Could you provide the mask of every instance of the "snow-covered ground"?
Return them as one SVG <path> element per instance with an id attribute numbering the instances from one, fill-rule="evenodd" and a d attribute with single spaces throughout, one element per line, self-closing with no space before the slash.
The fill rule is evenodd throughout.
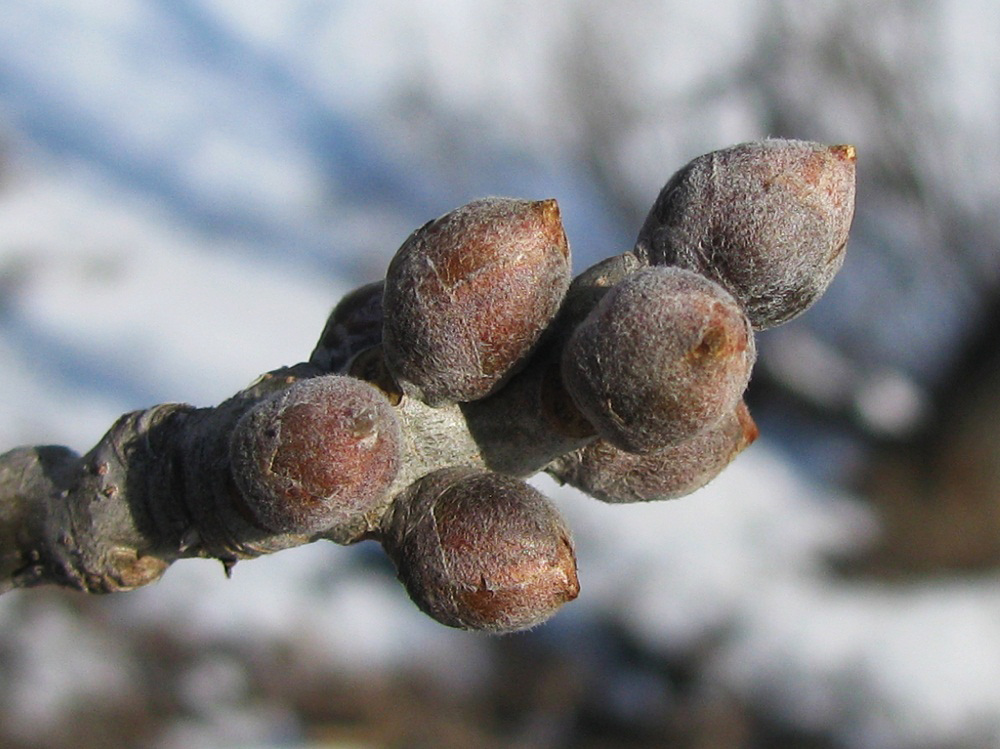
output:
<path id="1" fill-rule="evenodd" d="M 351 286 L 375 278 L 410 229 L 469 198 L 496 193 L 560 199 L 578 266 L 625 248 L 632 230 L 608 200 L 609 163 L 626 175 L 617 187 L 652 195 L 673 169 L 700 151 L 769 132 L 753 96 L 722 92 L 722 82 L 741 71 L 779 3 L 626 3 L 473 3 L 198 0 L 3 0 L 0 4 L 0 412 L 0 449 L 28 443 L 59 443 L 86 450 L 122 411 L 172 400 L 210 406 L 264 371 L 307 358 L 331 305 Z M 766 434 L 712 485 L 688 499 L 663 505 L 606 506 L 539 478 L 575 528 L 583 592 L 549 627 L 586 649 L 587 622 L 616 621 L 652 652 L 670 654 L 713 642 L 712 680 L 791 725 L 832 734 L 849 747 L 995 746 L 1000 743 L 1000 574 L 895 584 L 843 580 L 824 563 L 866 544 L 876 529 L 860 503 L 807 477 Z M 239 565 L 229 581 L 212 562 L 180 562 L 151 588 L 100 602 L 110 622 L 159 624 L 193 640 L 295 640 L 316 662 L 354 673 L 417 667 L 452 685 L 475 684 L 489 664 L 482 639 L 438 626 L 417 612 L 394 581 L 359 562 L 366 550 L 318 545 Z M 0 597 L 0 725 L 26 738 L 80 699 L 126 699 L 140 669 L 140 654 L 120 652 L 111 636 L 58 606 L 31 606 L 31 591 Z M 961 102 L 953 116 L 970 136 L 995 131 L 997 58 L 993 4 L 933 3 L 947 43 L 932 103 Z M 285 714 L 238 708 L 239 670 L 211 661 L 190 675 L 187 698 L 204 712 L 202 726 L 178 725 L 162 746 L 294 739 L 294 721 Z M 879 144 L 878 119 L 849 110 L 837 134 L 835 98 L 817 105 L 817 132 L 801 136 Z M 970 175 L 986 195 L 1000 191 L 992 151 Z M 941 303 L 944 338 L 968 302 L 957 292 Z M 589 93 L 594 93 L 592 120 L 570 117 Z M 942 146 L 959 162 L 969 150 L 957 137 Z M 589 140 L 618 150 L 587 154 Z M 620 117 L 622 138 L 606 136 Z M 898 52 L 888 31 L 885 54 Z M 580 166 L 585 155 L 605 164 Z"/>

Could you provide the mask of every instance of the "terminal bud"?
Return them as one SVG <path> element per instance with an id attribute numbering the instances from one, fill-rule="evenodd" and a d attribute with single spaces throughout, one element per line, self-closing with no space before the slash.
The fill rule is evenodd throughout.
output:
<path id="1" fill-rule="evenodd" d="M 737 145 L 698 157 L 675 174 L 662 189 L 639 234 L 635 253 L 653 265 L 674 265 L 704 274 L 726 288 L 742 305 L 755 329 L 761 330 L 781 324 L 804 311 L 826 290 L 842 263 L 854 210 L 856 152 L 852 145 L 828 146 L 806 141 L 773 139 Z"/>

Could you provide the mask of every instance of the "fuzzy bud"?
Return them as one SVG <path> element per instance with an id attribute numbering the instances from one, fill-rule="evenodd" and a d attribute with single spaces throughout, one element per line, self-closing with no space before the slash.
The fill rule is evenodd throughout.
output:
<path id="1" fill-rule="evenodd" d="M 401 430 L 394 411 L 383 394 L 366 383 L 347 377 L 332 375 L 303 380 L 257 403 L 238 420 L 230 441 L 231 472 L 247 508 L 261 526 L 274 532 L 315 533 L 340 525 L 355 524 L 387 501 L 387 492 L 398 471 L 401 458 Z"/>
<path id="2" fill-rule="evenodd" d="M 803 312 L 824 292 L 842 263 L 854 210 L 856 149 L 848 145 L 828 146 L 811 142 L 774 139 L 738 145 L 698 157 L 674 175 L 660 193 L 640 232 L 635 253 L 654 265 L 674 265 L 701 273 L 723 285 L 742 305 L 755 329 L 762 330 L 782 323 Z"/>
<path id="3" fill-rule="evenodd" d="M 380 343 L 382 335 L 384 281 L 377 281 L 355 289 L 344 296 L 331 313 L 318 342 L 310 358 L 310 362 L 326 371 L 335 371 L 340 369 L 357 353 Z"/>
<path id="4" fill-rule="evenodd" d="M 406 391 L 432 405 L 480 399 L 494 390 L 522 364 L 556 312 L 570 282 L 569 250 L 556 200 L 530 201 L 491 197 L 470 203 L 416 230 L 398 250 L 387 271 L 384 301 L 384 345 L 386 364 Z"/>
<path id="5" fill-rule="evenodd" d="M 679 443 L 714 425 L 734 409 L 748 383 L 755 356 L 755 345 L 750 324 L 732 297 L 717 284 L 693 272 L 673 267 L 653 267 L 638 271 L 611 289 L 577 328 L 567 342 L 562 359 L 563 381 L 575 404 L 602 437 L 622 450 L 641 454 Z"/>
<path id="6" fill-rule="evenodd" d="M 549 618 L 563 604 L 577 597 L 579 590 L 574 553 L 568 530 L 553 505 L 535 489 L 513 477 L 466 467 L 440 469 L 424 477 L 396 499 L 383 520 L 382 542 L 412 600 L 428 615 L 447 626 L 501 633 L 533 627 Z"/>
<path id="7" fill-rule="evenodd" d="M 609 503 L 624 503 L 675 499 L 694 492 L 716 477 L 738 454 L 756 439 L 758 431 L 744 402 L 740 401 L 735 410 L 714 426 L 681 443 L 642 456 L 620 450 L 603 440 L 597 440 L 578 450 L 561 457 L 548 466 L 546 471 L 558 480 L 571 485 L 591 496 Z"/>

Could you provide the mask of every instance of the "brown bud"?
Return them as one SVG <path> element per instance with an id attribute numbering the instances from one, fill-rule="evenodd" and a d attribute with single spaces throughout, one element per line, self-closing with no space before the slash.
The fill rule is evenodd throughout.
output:
<path id="1" fill-rule="evenodd" d="M 621 503 L 666 500 L 685 496 L 704 486 L 721 472 L 738 454 L 756 439 L 758 431 L 744 402 L 740 400 L 736 409 L 714 426 L 681 443 L 641 456 L 620 450 L 603 440 L 598 440 L 553 462 L 546 471 L 563 483 L 567 483 L 600 500 L 611 503 Z"/>
<path id="2" fill-rule="evenodd" d="M 383 546 L 396 565 L 400 577 L 413 601 L 428 615 L 447 626 L 501 633 L 533 627 L 549 618 L 563 604 L 577 597 L 579 590 L 574 553 L 568 531 L 553 505 L 535 489 L 513 477 L 466 467 L 453 467 L 433 472 L 411 486 L 404 494 L 396 498 L 383 520 Z"/>
<path id="3" fill-rule="evenodd" d="M 339 371 L 358 352 L 379 344 L 382 338 L 384 281 L 377 281 L 355 289 L 345 295 L 332 311 L 316 346 L 309 361 L 327 371 Z"/>
<path id="4" fill-rule="evenodd" d="M 238 420 L 230 442 L 231 471 L 244 502 L 260 525 L 274 532 L 313 533 L 357 521 L 387 500 L 386 494 L 400 467 L 401 431 L 395 413 L 383 394 L 367 384 L 353 378 L 330 375 L 301 381 L 257 403 Z"/>
<path id="5" fill-rule="evenodd" d="M 696 158 L 672 177 L 659 195 L 640 232 L 635 252 L 652 264 L 674 265 L 697 271 L 720 283 L 740 302 L 756 330 L 773 327 L 801 313 L 823 293 L 841 265 L 854 210 L 856 150 L 850 145 L 827 146 L 810 142 L 774 139 L 737 145 Z"/>
<path id="6" fill-rule="evenodd" d="M 610 290 L 571 335 L 562 355 L 563 382 L 579 409 L 606 441 L 627 452 L 646 453 L 683 442 L 715 424 L 734 409 L 747 386 L 755 356 L 753 333 L 742 311 L 729 294 L 717 284 L 693 272 L 673 267 L 656 267 L 640 270 Z"/>
<path id="7" fill-rule="evenodd" d="M 523 362 L 556 312 L 570 280 L 569 250 L 556 202 L 492 198 L 472 202 L 418 229 L 405 241 L 391 262 L 386 275 L 384 341 L 386 363 L 405 390 L 430 404 L 481 399 L 495 389 Z"/>

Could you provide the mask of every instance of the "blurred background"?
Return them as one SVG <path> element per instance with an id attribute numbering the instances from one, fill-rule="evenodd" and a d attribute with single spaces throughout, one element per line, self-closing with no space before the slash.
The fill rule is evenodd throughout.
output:
<path id="1" fill-rule="evenodd" d="M 552 621 L 528 634 L 494 638 L 448 630 L 418 613 L 375 548 L 319 544 L 240 564 L 227 582 L 219 563 L 182 561 L 149 589 L 101 599 L 41 588 L 0 598 L 0 747 L 442 747 L 955 748 L 1000 746 L 1000 384 L 998 276 L 1000 272 L 1000 6 L 987 0 L 792 0 L 478 2 L 194 0 L 0 0 L 0 448 L 55 442 L 86 451 L 121 412 L 162 402 L 217 403 L 268 369 L 306 359 L 330 309 L 346 290 L 377 278 L 409 230 L 471 199 L 492 195 L 559 199 L 578 270 L 630 247 L 644 214 L 671 172 L 702 152 L 771 135 L 855 145 L 859 152 L 857 213 L 844 269 L 820 304 L 789 325 L 762 334 L 750 399 L 763 436 L 708 488 L 675 503 L 610 507 L 539 478 L 575 529 L 582 593 Z"/>

